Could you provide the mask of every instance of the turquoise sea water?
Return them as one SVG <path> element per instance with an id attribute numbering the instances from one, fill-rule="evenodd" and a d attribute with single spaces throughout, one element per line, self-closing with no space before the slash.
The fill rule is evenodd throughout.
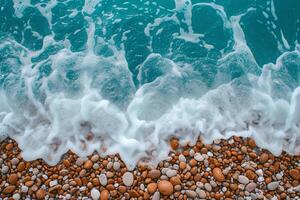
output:
<path id="1" fill-rule="evenodd" d="M 167 140 L 174 134 L 184 141 L 194 141 L 199 135 L 208 142 L 216 138 L 225 138 L 235 134 L 253 137 L 259 145 L 278 155 L 283 149 L 291 153 L 298 153 L 300 144 L 300 2 L 296 0 L 158 0 L 154 1 L 134 0 L 0 0 L 0 134 L 2 138 L 9 136 L 17 140 L 27 159 L 43 158 L 50 163 L 58 162 L 61 155 L 70 149 L 83 156 L 96 150 L 103 154 L 119 152 L 128 165 L 134 166 L 135 162 L 142 158 L 157 162 L 168 154 Z"/>

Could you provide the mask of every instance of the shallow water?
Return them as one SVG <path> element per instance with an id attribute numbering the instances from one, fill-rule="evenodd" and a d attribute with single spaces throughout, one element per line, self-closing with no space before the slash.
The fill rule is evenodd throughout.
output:
<path id="1" fill-rule="evenodd" d="M 17 140 L 26 160 L 43 158 L 50 164 L 58 163 L 61 155 L 70 149 L 83 157 L 96 150 L 103 154 L 119 153 L 129 167 L 133 167 L 139 159 L 150 160 L 154 164 L 168 155 L 168 139 L 174 135 L 185 141 L 195 142 L 200 135 L 207 143 L 217 138 L 227 138 L 233 135 L 252 136 L 259 146 L 268 149 L 277 156 L 283 150 L 293 154 L 300 152 L 300 0 L 158 0 L 154 1 L 138 0 L 125 1 L 121 0 L 5 0 L 0 3 L 0 138 L 9 136 Z"/>

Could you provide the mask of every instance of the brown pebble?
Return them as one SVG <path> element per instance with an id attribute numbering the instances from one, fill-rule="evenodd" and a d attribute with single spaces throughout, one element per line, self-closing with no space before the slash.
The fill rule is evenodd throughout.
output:
<path id="1" fill-rule="evenodd" d="M 16 187 L 11 185 L 6 187 L 5 187 L 3 191 L 1 191 L 5 194 L 10 194 L 14 191 Z"/>
<path id="2" fill-rule="evenodd" d="M 34 183 L 34 182 L 30 180 L 30 181 L 25 182 L 25 184 L 27 187 L 31 187 Z"/>
<path id="3" fill-rule="evenodd" d="M 247 177 L 248 178 L 251 180 L 255 180 L 257 177 L 256 173 L 251 170 L 247 170 L 245 174 Z"/>
<path id="4" fill-rule="evenodd" d="M 126 186 L 120 185 L 122 186 L 118 186 L 120 187 L 118 188 L 121 193 L 125 193 L 127 189 L 126 190 Z"/>
<path id="5" fill-rule="evenodd" d="M 36 198 L 39 199 L 44 199 L 46 194 L 46 191 L 44 189 L 40 189 L 38 190 L 37 190 L 36 194 Z"/>
<path id="6" fill-rule="evenodd" d="M 172 194 L 174 190 L 173 187 L 173 186 L 169 181 L 163 180 L 158 183 L 158 188 L 161 194 L 166 195 L 164 196 L 168 196 Z"/>
<path id="7" fill-rule="evenodd" d="M 13 145 L 14 144 L 10 143 L 8 144 L 7 144 L 5 148 L 6 148 L 7 151 L 11 151 L 13 149 Z"/>
<path id="8" fill-rule="evenodd" d="M 91 169 L 93 165 L 93 164 L 91 160 L 87 160 L 84 164 L 83 168 L 84 167 L 86 169 Z"/>
<path id="9" fill-rule="evenodd" d="M 16 184 L 18 180 L 18 178 L 17 174 L 11 174 L 8 179 L 8 182 L 13 185 L 17 185 Z"/>
<path id="10" fill-rule="evenodd" d="M 174 150 L 178 149 L 179 145 L 179 143 L 178 139 L 174 138 L 173 137 L 170 141 L 170 145 L 173 150 Z"/>
<path id="11" fill-rule="evenodd" d="M 175 176 L 171 178 L 170 177 L 170 181 L 173 186 L 178 185 L 182 184 L 181 183 L 180 177 L 179 176 Z"/>
<path id="12" fill-rule="evenodd" d="M 21 172 L 25 170 L 26 166 L 27 165 L 23 162 L 20 162 L 17 167 L 18 171 Z"/>
<path id="13" fill-rule="evenodd" d="M 225 180 L 225 176 L 223 174 L 221 169 L 219 168 L 214 168 L 213 171 L 213 175 L 216 180 L 220 182 L 223 182 Z"/>
<path id="14" fill-rule="evenodd" d="M 109 198 L 109 194 L 108 190 L 103 190 L 102 192 L 101 190 L 100 196 L 100 200 L 108 200 Z"/>
<path id="15" fill-rule="evenodd" d="M 130 196 L 131 197 L 135 197 L 133 198 L 138 197 L 140 196 L 138 192 L 136 190 L 132 189 L 133 190 L 129 190 L 128 192 Z"/>
<path id="16" fill-rule="evenodd" d="M 292 178 L 296 180 L 300 180 L 300 174 L 299 170 L 295 169 L 291 169 L 289 172 L 289 174 Z"/>
<path id="17" fill-rule="evenodd" d="M 159 170 L 153 169 L 155 170 L 150 170 L 148 174 L 148 177 L 152 179 L 158 178 L 162 175 L 161 174 L 160 170 Z"/>
<path id="18" fill-rule="evenodd" d="M 149 185 L 148 183 L 147 190 L 150 194 L 153 194 L 157 189 L 157 183 L 150 183 Z"/>
<path id="19" fill-rule="evenodd" d="M 270 156 L 266 153 L 264 153 L 260 156 L 259 160 L 262 164 L 266 163 L 268 161 L 269 157 Z"/>

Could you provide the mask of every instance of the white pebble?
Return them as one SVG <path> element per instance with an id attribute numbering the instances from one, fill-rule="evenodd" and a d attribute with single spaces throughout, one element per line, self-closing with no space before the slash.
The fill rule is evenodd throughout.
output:
<path id="1" fill-rule="evenodd" d="M 12 165 L 17 165 L 19 163 L 19 159 L 17 158 L 13 158 L 11 161 Z"/>
<path id="2" fill-rule="evenodd" d="M 205 182 L 204 187 L 207 191 L 211 191 L 212 190 L 212 186 L 208 183 L 206 183 Z"/>
<path id="3" fill-rule="evenodd" d="M 133 183 L 134 178 L 132 173 L 130 172 L 126 172 L 122 177 L 122 178 L 124 185 L 129 186 L 131 186 Z"/>
<path id="4" fill-rule="evenodd" d="M 52 180 L 54 181 L 50 181 L 49 186 L 52 187 L 58 184 L 57 180 Z"/>
<path id="5" fill-rule="evenodd" d="M 93 165 L 93 169 L 97 170 L 97 169 L 101 168 L 100 167 L 98 163 L 94 163 Z"/>
<path id="6" fill-rule="evenodd" d="M 160 194 L 157 190 L 157 192 L 155 192 L 152 198 L 152 200 L 160 200 Z"/>
<path id="7" fill-rule="evenodd" d="M 114 170 L 117 171 L 120 169 L 120 163 L 118 162 L 114 162 L 113 167 Z"/>
<path id="8" fill-rule="evenodd" d="M 166 174 L 169 178 L 173 177 L 177 175 L 177 171 L 175 170 L 168 170 L 166 173 Z"/>
<path id="9" fill-rule="evenodd" d="M 100 193 L 98 189 L 94 188 L 91 190 L 91 196 L 93 200 L 98 200 L 100 197 Z"/>
<path id="10" fill-rule="evenodd" d="M 249 179 L 245 176 L 241 175 L 238 177 L 238 181 L 242 184 L 245 185 L 249 183 Z"/>
<path id="11" fill-rule="evenodd" d="M 21 198 L 20 194 L 17 193 L 15 194 L 11 197 L 15 200 L 19 200 Z"/>
<path id="12" fill-rule="evenodd" d="M 105 174 L 100 174 L 99 179 L 99 181 L 102 186 L 106 186 L 107 184 L 107 178 Z"/>
<path id="13" fill-rule="evenodd" d="M 204 158 L 201 154 L 197 153 L 195 153 L 194 158 L 196 160 L 200 162 L 201 162 L 205 159 Z"/>
<path id="14" fill-rule="evenodd" d="M 258 182 L 263 182 L 264 181 L 264 177 L 260 176 L 258 178 Z"/>
<path id="15" fill-rule="evenodd" d="M 196 192 L 201 199 L 205 199 L 206 197 L 206 192 L 203 190 L 198 188 L 197 187 Z"/>
<path id="16" fill-rule="evenodd" d="M 75 163 L 78 167 L 79 166 L 83 165 L 84 161 L 82 158 L 78 158 Z"/>
<path id="17" fill-rule="evenodd" d="M 2 173 L 4 174 L 8 173 L 9 169 L 9 167 L 5 165 L 4 165 L 1 170 Z"/>
<path id="18" fill-rule="evenodd" d="M 21 187 L 21 191 L 24 193 L 27 193 L 28 191 L 28 187 L 24 185 Z"/>
<path id="19" fill-rule="evenodd" d="M 178 158 L 180 162 L 185 162 L 186 164 L 186 159 L 184 155 L 180 154 Z"/>
<path id="20" fill-rule="evenodd" d="M 272 182 L 267 185 L 268 190 L 276 190 L 279 185 L 279 182 Z"/>
<path id="21" fill-rule="evenodd" d="M 246 188 L 246 191 L 251 192 L 255 190 L 257 186 L 256 183 L 250 183 L 246 186 L 245 190 Z"/>

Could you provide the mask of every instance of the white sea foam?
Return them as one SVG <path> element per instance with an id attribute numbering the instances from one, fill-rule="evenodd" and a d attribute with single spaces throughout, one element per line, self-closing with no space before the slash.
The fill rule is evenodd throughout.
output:
<path id="1" fill-rule="evenodd" d="M 299 46 L 293 51 L 283 53 L 274 64 L 270 63 L 260 69 L 246 41 L 240 22 L 245 13 L 228 19 L 222 7 L 212 3 L 195 4 L 194 6 L 208 6 L 215 10 L 224 22 L 224 28 L 233 31 L 233 49 L 223 54 L 216 64 L 217 71 L 215 79 L 210 87 L 205 84 L 205 80 L 199 78 L 199 73 L 192 70 L 193 63 L 178 63 L 157 53 L 151 53 L 138 68 L 138 88 L 134 83 L 126 59 L 124 47 L 118 48 L 112 39 L 106 44 L 103 39 L 95 36 L 97 24 L 89 20 L 87 47 L 85 51 L 72 52 L 66 42 L 57 41 L 51 36 L 44 37 L 43 48 L 38 51 L 30 51 L 16 42 L 8 39 L 0 42 L 0 49 L 9 49 L 15 57 L 10 57 L 6 61 L 13 69 L 8 86 L 0 91 L 0 136 L 3 140 L 6 136 L 15 138 L 23 152 L 24 158 L 28 160 L 42 158 L 50 164 L 56 164 L 62 155 L 70 149 L 80 156 L 86 156 L 97 150 L 102 155 L 119 153 L 129 168 L 133 168 L 139 160 L 150 161 L 155 164 L 166 157 L 169 151 L 168 141 L 173 135 L 184 141 L 195 142 L 199 136 L 209 143 L 215 139 L 226 138 L 236 135 L 254 138 L 258 145 L 278 155 L 284 150 L 292 154 L 300 153 L 300 91 L 299 82 L 295 82 L 287 72 L 290 64 L 297 63 L 300 59 Z M 204 35 L 194 33 L 191 27 L 192 7 L 190 1 L 177 1 L 176 8 L 186 16 L 189 30 L 180 30 L 180 34 L 173 37 L 197 44 L 198 39 Z M 152 24 L 148 24 L 144 31 L 146 36 L 150 37 L 155 27 L 159 27 L 162 22 L 170 21 L 179 22 L 174 15 L 156 19 Z M 63 47 L 58 52 L 39 62 L 33 64 L 31 59 L 40 57 L 46 49 L 55 45 Z M 52 72 L 47 76 L 38 79 L 41 68 L 46 66 L 47 62 L 51 63 Z M 230 72 L 232 65 L 246 73 L 233 80 Z M 100 55 L 96 52 L 105 43 L 112 52 L 110 56 Z M 90 15 L 95 11 L 95 4 L 88 0 L 83 10 Z M 76 79 L 67 79 L 71 69 L 79 74 Z M 208 50 L 213 49 L 213 45 L 207 43 Z M 123 41 L 128 40 L 123 33 Z M 47 12 L 48 19 L 52 18 Z M 23 11 L 19 8 L 16 12 Z"/>

